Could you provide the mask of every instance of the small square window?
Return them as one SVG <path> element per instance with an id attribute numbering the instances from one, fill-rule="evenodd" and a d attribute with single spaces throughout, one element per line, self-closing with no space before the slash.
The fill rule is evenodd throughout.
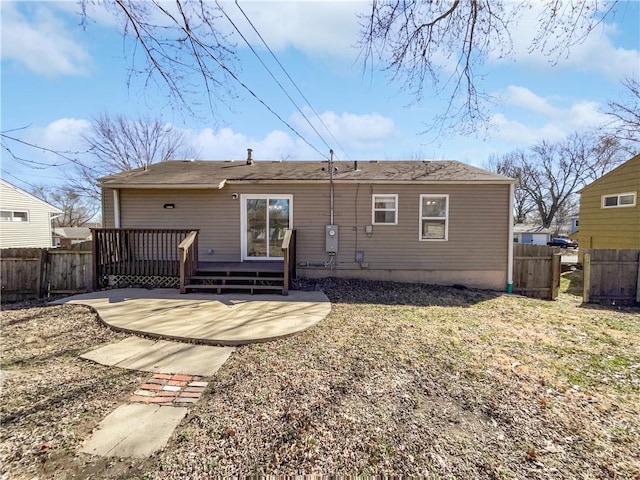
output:
<path id="1" fill-rule="evenodd" d="M 619 205 L 633 205 L 635 202 L 635 195 L 631 194 L 626 194 L 628 195 L 620 195 L 619 200 Z"/>
<path id="2" fill-rule="evenodd" d="M 374 194 L 372 197 L 372 223 L 376 225 L 385 224 L 394 225 L 392 224 L 397 224 L 398 202 L 398 194 Z"/>
<path id="3" fill-rule="evenodd" d="M 27 222 L 28 220 L 28 216 L 27 212 L 13 212 L 13 221 L 16 222 Z"/>

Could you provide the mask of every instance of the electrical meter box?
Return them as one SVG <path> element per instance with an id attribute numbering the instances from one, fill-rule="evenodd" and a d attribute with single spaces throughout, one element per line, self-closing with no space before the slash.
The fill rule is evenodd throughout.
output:
<path id="1" fill-rule="evenodd" d="M 325 233 L 326 241 L 326 253 L 337 253 L 338 249 L 338 225 L 326 225 Z"/>

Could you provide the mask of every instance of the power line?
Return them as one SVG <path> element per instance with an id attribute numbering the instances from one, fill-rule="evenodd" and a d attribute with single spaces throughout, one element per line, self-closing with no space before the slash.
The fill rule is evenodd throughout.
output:
<path id="1" fill-rule="evenodd" d="M 239 29 L 233 21 L 217 2 L 220 9 L 227 19 L 247 45 L 271 77 L 291 102 L 328 149 L 332 149 L 329 145 L 308 118 L 302 110 L 296 103 L 272 72 Z M 307 144 L 311 144 L 307 140 Z M 318 151 L 314 146 L 313 148 Z"/>
<path id="2" fill-rule="evenodd" d="M 344 148 L 337 139 L 318 113 L 290 75 L 269 46 L 237 1 L 235 0 L 236 5 L 252 28 L 258 36 L 273 58 L 298 92 L 302 97 L 329 134 L 333 140 L 345 154 L 349 158 Z M 296 106 L 296 107 L 318 135 L 328 148 L 330 148 L 326 141 L 324 139 L 318 132 L 301 110 Z M 245 40 L 256 56 L 258 55 L 250 44 Z M 271 76 L 275 79 L 273 75 L 265 65 Z M 276 80 L 279 86 L 284 90 L 280 83 Z M 285 90 L 285 94 L 291 99 L 291 98 Z M 263 65 L 265 63 L 258 57 Z M 292 99 L 292 103 L 296 104 Z"/>
<path id="3" fill-rule="evenodd" d="M 194 50 L 198 47 L 204 52 L 222 69 L 228 74 L 243 88 L 247 91 L 294 133 L 308 145 L 326 159 L 326 155 L 313 145 L 294 128 L 287 122 L 243 82 L 239 78 L 235 73 L 215 56 L 210 47 L 194 36 L 186 20 L 185 14 L 181 10 L 181 14 L 185 21 L 184 26 L 168 11 L 157 2 L 153 3 L 166 15 L 173 20 L 176 25 L 183 31 Z M 216 2 L 220 10 L 224 12 L 221 6 Z"/>
<path id="4" fill-rule="evenodd" d="M 294 106 L 325 145 L 327 149 L 331 149 L 331 147 L 326 141 L 306 115 L 291 96 L 258 54 L 254 48 L 223 9 L 223 13 L 228 20 L 244 41 L 265 69 Z M 236 6 L 238 7 L 254 30 L 261 39 L 262 41 L 262 37 L 255 27 L 248 18 L 236 1 Z M 284 72 L 289 78 L 293 83 L 293 81 L 286 71 Z M 270 50 L 268 46 L 264 41 L 266 47 Z M 283 69 L 282 65 L 278 62 Z"/>

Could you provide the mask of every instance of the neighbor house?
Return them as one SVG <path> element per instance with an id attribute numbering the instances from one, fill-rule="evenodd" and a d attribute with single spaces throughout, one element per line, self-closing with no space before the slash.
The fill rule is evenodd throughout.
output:
<path id="1" fill-rule="evenodd" d="M 513 236 L 514 242 L 519 243 L 541 245 L 546 245 L 551 239 L 551 230 L 540 225 L 525 223 L 516 223 L 513 228 Z"/>
<path id="2" fill-rule="evenodd" d="M 580 190 L 579 229 L 571 236 L 578 238 L 582 251 L 587 248 L 602 249 L 635 249 L 640 248 L 640 208 L 638 204 L 638 193 L 640 189 L 640 154 L 636 156 L 609 172 L 599 179 Z"/>
<path id="3" fill-rule="evenodd" d="M 0 248 L 13 248 L 26 247 L 45 248 L 52 247 L 52 219 L 63 212 L 59 209 L 9 183 L 4 180 L 0 179 Z"/>
<path id="4" fill-rule="evenodd" d="M 454 284 L 502 290 L 511 282 L 512 220 L 512 179 L 455 161 L 393 161 L 339 162 L 303 161 L 273 162 L 252 160 L 250 155 L 246 161 L 167 161 L 101 179 L 104 227 L 128 229 L 198 229 L 198 262 L 265 262 L 282 260 L 282 242 L 287 230 L 296 230 L 296 262 L 298 276 L 315 278 L 329 276 L 442 284 Z"/>
<path id="5" fill-rule="evenodd" d="M 58 246 L 63 248 L 80 243 L 91 240 L 91 229 L 88 227 L 55 227 L 53 233 L 55 246 Z"/>

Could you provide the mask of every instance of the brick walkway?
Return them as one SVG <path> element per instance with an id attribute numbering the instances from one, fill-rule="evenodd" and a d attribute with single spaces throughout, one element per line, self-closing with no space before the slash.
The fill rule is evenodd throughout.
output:
<path id="1" fill-rule="evenodd" d="M 204 392 L 209 382 L 204 382 L 201 376 L 161 374 L 154 374 L 151 378 L 138 389 L 134 393 L 129 399 L 130 402 L 135 402 L 160 405 L 165 405 L 186 406 L 186 404 L 195 404 Z"/>

